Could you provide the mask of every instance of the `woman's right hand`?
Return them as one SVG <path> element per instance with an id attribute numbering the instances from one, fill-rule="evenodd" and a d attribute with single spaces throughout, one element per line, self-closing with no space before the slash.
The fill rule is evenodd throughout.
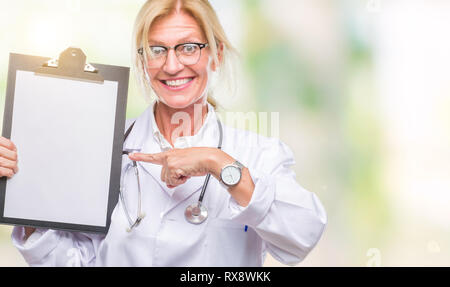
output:
<path id="1" fill-rule="evenodd" d="M 17 149 L 12 141 L 4 137 L 0 137 L 0 177 L 7 176 L 5 177 L 11 178 L 14 174 L 18 172 L 18 164 Z"/>
<path id="2" fill-rule="evenodd" d="M 18 163 L 17 149 L 14 143 L 10 140 L 4 137 L 0 137 L 0 177 L 7 176 L 5 177 L 11 178 L 14 174 L 18 172 L 18 167 L 17 163 Z M 25 241 L 35 230 L 35 228 L 29 227 L 25 227 Z"/>

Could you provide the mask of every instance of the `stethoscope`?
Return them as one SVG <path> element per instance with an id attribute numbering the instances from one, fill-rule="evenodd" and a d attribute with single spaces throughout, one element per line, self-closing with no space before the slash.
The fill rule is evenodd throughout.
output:
<path id="1" fill-rule="evenodd" d="M 208 173 L 203 184 L 201 192 L 198 201 L 188 206 L 185 211 L 185 217 L 188 222 L 194 224 L 201 224 L 207 219 L 208 215 L 208 211 L 205 205 L 203 205 L 203 200 L 206 190 L 211 174 Z M 124 208 L 123 209 L 128 221 L 130 226 L 127 228 L 127 232 L 131 232 L 133 228 L 137 227 L 145 217 L 145 213 L 142 210 L 142 195 L 139 177 L 139 172 L 138 167 L 136 161 L 132 161 L 132 167 L 136 176 L 138 189 L 138 207 L 136 219 L 133 223 L 130 214 L 127 209 L 124 198 L 123 193 L 124 190 L 121 185 L 119 195 L 120 193 L 120 199 Z M 219 140 L 218 149 L 221 149 L 222 147 L 223 134 L 222 125 L 219 119 L 217 119 L 220 135 Z M 124 136 L 124 143 L 131 131 L 135 123 L 135 121 L 127 130 Z M 121 155 L 127 155 L 130 153 L 127 151 L 123 151 Z M 124 172 L 125 175 L 128 171 L 128 168 Z"/>

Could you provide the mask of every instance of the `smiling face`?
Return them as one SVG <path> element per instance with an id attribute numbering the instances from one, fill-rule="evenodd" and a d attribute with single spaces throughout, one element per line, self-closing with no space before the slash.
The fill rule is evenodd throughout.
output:
<path id="1" fill-rule="evenodd" d="M 201 56 L 198 62 L 194 65 L 186 66 L 179 62 L 174 50 L 170 49 L 168 52 L 166 62 L 160 67 L 154 68 L 147 64 L 147 70 L 151 83 L 153 89 L 161 102 L 174 109 L 183 109 L 206 98 L 205 90 L 208 80 L 209 48 L 205 48 L 201 50 Z M 207 43 L 206 39 L 202 30 L 195 19 L 187 13 L 180 11 L 159 19 L 154 22 L 149 31 L 149 46 L 160 46 L 173 47 L 179 44 L 186 43 Z"/>

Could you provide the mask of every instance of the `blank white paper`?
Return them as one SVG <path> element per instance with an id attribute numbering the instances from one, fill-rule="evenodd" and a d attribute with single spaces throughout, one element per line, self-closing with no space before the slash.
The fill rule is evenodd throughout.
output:
<path id="1" fill-rule="evenodd" d="M 17 70 L 11 138 L 17 147 L 19 172 L 6 182 L 4 217 L 106 227 L 115 118 L 118 82 L 106 81 L 102 84 L 70 80 L 36 75 L 32 72 Z"/>

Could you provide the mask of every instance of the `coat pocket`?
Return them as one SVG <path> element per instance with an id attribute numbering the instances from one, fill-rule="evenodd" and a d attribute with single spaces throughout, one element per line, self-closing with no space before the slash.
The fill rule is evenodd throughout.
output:
<path id="1" fill-rule="evenodd" d="M 208 224 L 206 232 L 206 242 L 209 265 L 212 266 L 261 266 L 260 260 L 261 248 L 261 241 L 259 237 L 254 231 L 249 228 L 245 231 L 245 225 L 240 224 L 228 219 L 216 218 L 212 218 L 206 223 Z"/>

